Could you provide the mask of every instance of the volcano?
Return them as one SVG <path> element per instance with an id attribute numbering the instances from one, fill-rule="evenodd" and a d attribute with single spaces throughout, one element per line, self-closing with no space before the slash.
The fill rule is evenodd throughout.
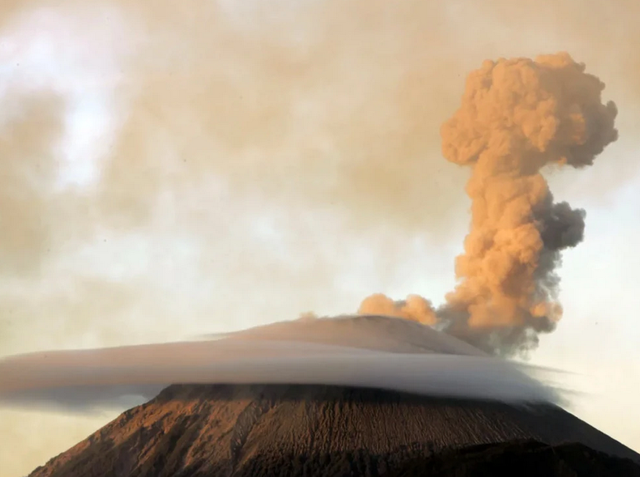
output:
<path id="1" fill-rule="evenodd" d="M 75 408 L 95 398 L 103 405 L 105 396 L 130 395 L 138 385 L 150 393 L 143 404 L 129 410 L 79 444 L 32 472 L 33 477 L 91 477 L 328 476 L 345 475 L 381 477 L 421 475 L 450 476 L 640 476 L 640 455 L 565 411 L 552 388 L 528 375 L 517 363 L 491 357 L 464 342 L 427 326 L 402 319 L 379 316 L 304 319 L 273 324 L 197 342 L 174 343 L 96 350 L 51 352 L 13 357 L 0 361 L 0 399 L 9 402 L 55 402 Z"/>
<path id="2" fill-rule="evenodd" d="M 360 476 L 423 475 L 459 476 L 470 475 L 521 475 L 570 476 L 583 475 L 640 476 L 640 455 L 554 405 L 516 405 L 486 401 L 434 398 L 386 390 L 310 385 L 181 385 L 168 387 L 150 402 L 130 410 L 85 440 L 32 473 L 32 477 L 183 476 L 316 476 L 355 475 Z"/>

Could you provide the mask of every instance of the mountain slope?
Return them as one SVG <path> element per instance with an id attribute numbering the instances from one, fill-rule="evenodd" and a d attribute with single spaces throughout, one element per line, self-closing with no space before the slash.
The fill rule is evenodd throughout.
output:
<path id="1" fill-rule="evenodd" d="M 128 411 L 81 443 L 34 471 L 33 477 L 180 476 L 185 477 L 223 475 L 249 476 L 262 475 L 301 475 L 392 475 L 412 465 L 426 465 L 428 460 L 445 472 L 446 465 L 436 460 L 448 452 L 461 452 L 473 445 L 530 441 L 550 445 L 575 442 L 588 447 L 586 453 L 600 452 L 640 462 L 639 455 L 556 406 L 536 404 L 526 407 L 486 401 L 438 399 L 383 390 L 307 385 L 185 385 L 169 387 L 148 403 Z M 543 451 L 516 446 L 511 452 Z M 460 464 L 461 453 L 454 460 Z"/>

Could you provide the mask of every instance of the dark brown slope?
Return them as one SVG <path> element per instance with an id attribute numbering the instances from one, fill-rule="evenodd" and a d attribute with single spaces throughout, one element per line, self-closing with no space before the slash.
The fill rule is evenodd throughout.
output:
<path id="1" fill-rule="evenodd" d="M 480 444 L 507 443 L 517 446 L 507 452 L 529 452 L 528 448 L 513 444 L 527 439 L 554 445 L 575 441 L 603 453 L 640 461 L 639 455 L 563 410 L 552 405 L 514 406 L 501 403 L 437 399 L 387 391 L 318 386 L 292 386 L 258 385 L 250 386 L 172 386 L 148 403 L 128 411 L 81 443 L 34 471 L 33 477 L 181 476 L 330 475 L 393 475 L 409 465 L 426 464 L 428 456 L 448 455 L 442 452 L 463 452 L 466 447 Z M 463 462 L 459 456 L 454 461 Z"/>
<path id="2" fill-rule="evenodd" d="M 502 477 L 583 477 L 640 477 L 640 466 L 629 459 L 615 458 L 577 443 L 561 444 L 553 446 L 534 441 L 512 441 L 507 443 L 488 444 L 447 451 L 429 458 L 409 459 L 402 464 L 400 469 L 388 473 L 387 477 Z"/>

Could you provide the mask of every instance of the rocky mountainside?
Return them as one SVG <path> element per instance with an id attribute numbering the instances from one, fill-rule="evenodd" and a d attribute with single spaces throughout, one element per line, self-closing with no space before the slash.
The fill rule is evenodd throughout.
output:
<path id="1" fill-rule="evenodd" d="M 305 385 L 180 385 L 167 388 L 151 401 L 128 411 L 87 439 L 33 472 L 32 477 L 112 477 L 116 476 L 161 477 L 296 475 L 332 475 L 394 476 L 427 475 L 441 476 L 510 475 L 580 476 L 585 475 L 640 476 L 640 455 L 554 405 L 513 405 L 490 401 L 439 399 L 396 392 L 370 389 Z"/>
<path id="2" fill-rule="evenodd" d="M 569 444 L 549 445 L 534 441 L 512 441 L 505 443 L 497 443 L 456 449 L 426 458 L 420 457 L 403 462 L 400 469 L 389 473 L 388 477 L 453 477 L 510 477 L 514 476 L 523 477 L 640 477 L 640 466 L 630 460 L 612 457 L 577 443 Z"/>

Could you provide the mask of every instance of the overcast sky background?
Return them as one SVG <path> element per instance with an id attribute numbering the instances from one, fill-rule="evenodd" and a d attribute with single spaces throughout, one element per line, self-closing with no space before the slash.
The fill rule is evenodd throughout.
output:
<path id="1" fill-rule="evenodd" d="M 439 152 L 438 127 L 457 107 L 467 73 L 488 58 L 567 51 L 607 84 L 603 97 L 618 103 L 620 137 L 585 171 L 548 171 L 555 198 L 588 210 L 585 242 L 564 254 L 561 289 L 564 317 L 555 332 L 544 337 L 529 361 L 579 373 L 569 384 L 589 392 L 573 401 L 573 413 L 640 452 L 640 410 L 635 389 L 640 389 L 640 274 L 640 150 L 638 137 L 640 86 L 639 7 L 635 1 L 587 2 L 447 2 L 447 6 L 426 6 L 413 0 L 394 10 L 383 2 L 222 2 L 215 4 L 159 2 L 151 12 L 139 5 L 106 0 L 102 2 L 8 2 L 0 12 L 0 356 L 56 348 L 68 349 L 174 340 L 295 318 L 305 310 L 327 315 L 354 312 L 363 296 L 379 291 L 399 299 L 415 291 L 439 303 L 454 284 L 453 259 L 461 251 L 469 220 L 464 184 L 467 173 L 446 162 Z M 97 429 L 115 415 L 86 416 L 0 410 L 0 467 L 9 477 L 23 475 Z"/>

